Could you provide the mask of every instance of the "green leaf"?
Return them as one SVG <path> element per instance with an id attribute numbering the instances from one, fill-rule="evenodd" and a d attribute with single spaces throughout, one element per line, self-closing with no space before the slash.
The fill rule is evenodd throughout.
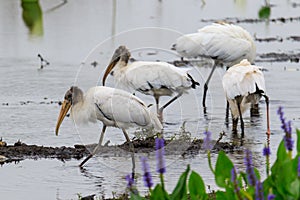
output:
<path id="1" fill-rule="evenodd" d="M 298 164 L 300 154 L 299 154 L 295 156 L 295 157 L 292 161 L 292 169 L 291 173 L 288 174 L 289 178 L 288 182 L 289 180 L 290 185 L 286 186 L 289 188 L 287 188 L 290 192 L 292 196 L 296 199 L 300 199 L 300 180 L 298 176 L 298 168 L 299 162 Z"/>
<path id="2" fill-rule="evenodd" d="M 199 199 L 203 200 L 207 199 L 208 195 L 206 193 L 205 189 L 205 185 L 201 176 L 194 171 L 192 171 L 190 175 L 188 185 L 189 189 L 190 197 L 191 200 L 199 200 Z"/>
<path id="3" fill-rule="evenodd" d="M 260 174 L 257 168 L 254 167 L 254 173 L 257 179 L 257 180 L 261 180 Z"/>
<path id="4" fill-rule="evenodd" d="M 262 6 L 260 9 L 258 14 L 260 19 L 268 19 L 269 18 L 271 13 L 271 9 L 270 6 Z"/>
<path id="5" fill-rule="evenodd" d="M 284 140 L 282 140 L 278 148 L 277 153 L 277 160 L 281 161 L 282 162 L 287 158 L 287 154 L 286 149 L 284 145 Z"/>
<path id="6" fill-rule="evenodd" d="M 267 177 L 263 182 L 263 189 L 265 194 L 268 194 L 271 188 L 273 188 L 275 186 L 271 176 Z"/>
<path id="7" fill-rule="evenodd" d="M 169 196 L 165 190 L 164 192 L 164 188 L 163 190 L 162 185 L 159 184 L 158 183 L 152 192 L 150 198 L 150 200 L 162 200 L 162 199 L 166 200 L 170 199 Z"/>
<path id="8" fill-rule="evenodd" d="M 231 175 L 231 171 L 233 168 L 233 164 L 231 161 L 223 151 L 220 151 L 217 160 L 215 170 L 215 178 L 216 184 L 220 187 L 225 188 L 227 184 L 226 184 L 229 179 L 230 181 Z"/>
<path id="9" fill-rule="evenodd" d="M 220 190 L 216 192 L 216 200 L 233 200 L 234 198 L 234 192 L 231 190 L 226 190 L 226 192 L 220 191 Z"/>
<path id="10" fill-rule="evenodd" d="M 182 173 L 182 174 L 179 179 L 176 186 L 171 195 L 171 199 L 174 200 L 182 200 L 187 199 L 187 177 L 190 170 L 190 166 L 188 164 L 186 171 Z"/>
<path id="11" fill-rule="evenodd" d="M 300 130 L 298 129 L 296 129 L 297 139 L 297 153 L 300 154 Z"/>
<path id="12" fill-rule="evenodd" d="M 130 196 L 130 200 L 142 200 L 145 199 L 137 194 L 131 193 Z"/>
<path id="13" fill-rule="evenodd" d="M 295 180 L 298 180 L 297 171 L 297 163 L 295 159 L 294 160 L 286 159 L 282 162 L 282 159 L 279 163 L 280 159 L 278 157 L 276 162 L 272 168 L 272 173 L 271 177 L 273 182 L 274 182 L 273 189 L 276 188 L 276 190 L 283 198 L 284 199 L 297 199 L 297 198 L 299 194 L 299 185 L 297 181 Z"/>
<path id="14" fill-rule="evenodd" d="M 291 181 L 290 188 L 290 190 L 292 195 L 294 199 L 300 199 L 300 193 L 299 195 L 300 191 L 300 181 L 299 179 L 295 179 L 292 183 Z"/>
<path id="15" fill-rule="evenodd" d="M 276 161 L 272 167 L 272 169 L 271 167 L 272 175 L 278 175 L 276 174 L 281 172 L 278 171 L 278 167 L 283 163 L 288 160 L 288 155 L 285 148 L 284 144 L 284 140 L 283 139 L 279 145 L 277 152 L 277 157 Z"/>

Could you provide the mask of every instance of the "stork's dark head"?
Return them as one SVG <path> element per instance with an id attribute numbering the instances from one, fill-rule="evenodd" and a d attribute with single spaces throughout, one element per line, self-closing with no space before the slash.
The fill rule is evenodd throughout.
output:
<path id="1" fill-rule="evenodd" d="M 125 62 L 125 64 L 127 64 L 129 60 L 131 55 L 128 49 L 124 46 L 119 46 L 115 51 L 109 64 L 105 72 L 102 80 L 102 84 L 105 85 L 105 81 L 108 75 L 113 69 L 118 62 L 121 61 Z"/>
<path id="2" fill-rule="evenodd" d="M 64 102 L 62 104 L 60 112 L 57 123 L 56 128 L 56 135 L 58 135 L 59 128 L 63 120 L 67 114 L 72 105 L 74 105 L 78 103 L 83 101 L 83 94 L 82 90 L 75 86 L 72 86 L 65 94 L 64 98 Z"/>
<path id="3" fill-rule="evenodd" d="M 125 47 L 127 46 L 122 46 L 124 45 L 120 46 L 115 50 L 115 51 L 112 57 L 111 62 L 111 63 L 114 62 L 118 62 L 119 60 L 123 61 L 127 64 L 131 55 L 129 50 Z"/>
<path id="4" fill-rule="evenodd" d="M 82 101 L 83 99 L 83 93 L 81 89 L 76 86 L 71 86 L 71 87 L 65 94 L 65 98 L 64 96 L 65 101 L 67 101 L 71 103 L 72 105 L 76 105 L 75 104 Z"/>

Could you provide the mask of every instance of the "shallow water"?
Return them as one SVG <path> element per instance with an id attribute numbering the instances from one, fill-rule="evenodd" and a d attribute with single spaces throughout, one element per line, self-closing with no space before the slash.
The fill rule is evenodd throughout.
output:
<path id="1" fill-rule="evenodd" d="M 84 89 L 97 85 L 114 49 L 122 43 L 134 50 L 136 59 L 156 60 L 157 59 L 171 61 L 177 57 L 168 50 L 180 33 L 190 33 L 207 24 L 200 20 L 205 19 L 223 19 L 228 17 L 255 18 L 262 1 L 209 1 L 203 6 L 200 1 L 193 0 L 183 1 L 139 1 L 135 0 L 121 1 L 71 1 L 60 7 L 56 7 L 62 1 L 40 1 L 42 12 L 42 35 L 29 31 L 22 19 L 22 10 L 19 1 L 10 1 L 0 0 L 0 72 L 1 76 L 0 83 L 0 135 L 9 145 L 19 140 L 26 143 L 48 146 L 72 146 L 76 143 L 95 143 L 98 139 L 101 125 L 95 124 L 83 127 L 76 127 L 68 117 L 63 123 L 58 137 L 53 133 L 60 108 L 58 104 L 50 102 L 62 100 L 65 92 L 74 83 Z M 82 172 L 77 166 L 80 161 L 74 160 L 63 162 L 56 160 L 25 160 L 15 164 L 11 163 L 3 165 L 0 170 L 1 183 L 1 196 L 11 199 L 19 199 L 31 193 L 31 199 L 77 199 L 77 193 L 84 195 L 95 194 L 99 196 L 112 197 L 112 192 L 122 193 L 126 186 L 124 176 L 131 172 L 131 158 L 116 155 L 109 157 L 98 157 L 90 160 Z M 217 140 L 219 132 L 224 131 L 228 134 L 223 141 L 232 141 L 231 130 L 224 125 L 225 113 L 225 102 L 221 82 L 225 70 L 218 67 L 210 83 L 209 95 L 207 100 L 208 112 L 207 118 L 204 117 L 201 105 L 202 87 L 185 95 L 165 111 L 165 131 L 167 137 L 172 137 L 186 120 L 185 130 L 190 132 L 192 137 L 201 138 L 206 126 L 214 133 L 213 137 Z M 276 111 L 278 106 L 282 105 L 287 118 L 292 120 L 293 127 L 300 127 L 300 86 L 299 82 L 300 72 L 300 64 L 287 62 L 275 63 L 262 62 L 257 64 L 267 68 L 265 75 L 267 92 L 271 100 L 271 149 L 273 154 L 282 137 L 282 133 Z M 241 23 L 250 33 L 260 38 L 278 36 L 283 38 L 283 42 L 257 43 L 257 54 L 272 52 L 299 53 L 299 43 L 290 41 L 287 37 L 299 34 L 298 21 L 284 23 L 280 22 Z M 260 117 L 250 119 L 249 112 L 245 114 L 245 146 L 254 152 L 254 163 L 264 175 L 264 159 L 261 154 L 266 139 L 265 135 L 266 127 L 265 104 L 260 104 Z M 195 171 L 199 172 L 207 184 L 215 188 L 213 177 L 208 168 L 205 153 L 192 157 L 183 158 L 178 155 L 167 156 L 167 165 L 166 183 L 168 191 L 172 191 L 180 174 L 189 162 Z M 293 8 L 290 1 L 278 1 L 273 2 L 271 18 L 299 16 L 299 7 Z M 110 144 L 120 144 L 125 140 L 119 129 L 109 128 L 104 141 L 110 140 Z M 209 68 L 195 67 L 190 72 L 202 85 L 209 72 Z M 243 155 L 237 152 L 230 155 L 239 169 L 243 168 Z M 50 65 L 40 70 L 40 63 L 37 57 L 38 52 L 50 61 Z M 155 176 L 155 156 L 151 153 L 149 159 Z M 141 177 L 138 177 L 138 187 L 145 192 Z M 153 98 L 140 95 L 147 103 L 153 103 Z M 89 64 L 95 60 L 99 63 L 95 68 Z M 137 172 L 141 173 L 139 162 L 137 162 Z M 108 78 L 108 84 L 113 85 L 112 78 Z M 152 47 L 147 49 L 137 50 L 137 48 Z M 161 27 L 162 29 L 142 27 Z M 108 38 L 116 34 L 120 34 L 113 38 Z M 157 51 L 157 47 L 164 49 Z M 217 155 L 213 154 L 213 161 Z M 103 43 L 92 51 L 101 42 Z M 157 176 L 154 182 L 158 182 Z"/>

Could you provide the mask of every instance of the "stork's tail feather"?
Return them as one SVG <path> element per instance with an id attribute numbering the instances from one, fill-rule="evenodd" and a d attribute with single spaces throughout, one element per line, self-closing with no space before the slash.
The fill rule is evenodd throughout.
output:
<path id="1" fill-rule="evenodd" d="M 256 87 L 256 92 L 255 90 L 254 94 L 258 94 L 263 95 L 261 94 L 265 93 L 265 91 L 260 89 L 257 84 L 258 83 L 255 83 Z"/>
<path id="2" fill-rule="evenodd" d="M 150 113 L 152 124 L 154 128 L 154 130 L 160 132 L 163 128 L 163 127 L 159 119 L 158 118 L 157 114 L 152 112 L 150 112 Z"/>
<path id="3" fill-rule="evenodd" d="M 195 86 L 200 86 L 200 83 L 194 80 L 192 76 L 191 75 L 187 73 L 187 75 L 190 79 L 192 83 L 191 87 L 194 89 L 197 87 Z"/>

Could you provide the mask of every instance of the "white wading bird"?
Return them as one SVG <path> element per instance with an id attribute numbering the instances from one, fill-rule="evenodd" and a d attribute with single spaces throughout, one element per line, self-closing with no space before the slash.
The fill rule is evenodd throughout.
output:
<path id="1" fill-rule="evenodd" d="M 90 88 L 84 96 L 83 91 L 77 87 L 73 86 L 65 93 L 64 101 L 61 108 L 56 127 L 56 135 L 58 135 L 59 128 L 69 109 L 71 108 L 70 115 L 75 122 L 95 122 L 98 120 L 102 121 L 103 126 L 98 145 L 95 148 L 91 153 L 80 165 L 80 167 L 96 153 L 101 146 L 106 128 L 108 126 L 118 127 L 122 130 L 127 141 L 130 142 L 129 137 L 125 129 L 126 129 L 132 126 L 147 127 L 152 127 L 156 130 L 161 130 L 162 126 L 159 120 L 155 114 L 151 113 L 143 101 L 131 94 L 125 91 L 113 88 L 100 86 Z"/>
<path id="2" fill-rule="evenodd" d="M 138 91 L 144 94 L 148 95 L 152 95 L 155 99 L 157 113 L 162 121 L 162 113 L 164 109 L 178 98 L 184 93 L 191 88 L 195 89 L 199 83 L 197 82 L 187 73 L 188 69 L 182 69 L 178 68 L 171 64 L 164 62 L 136 61 L 128 63 L 131 55 L 128 49 L 124 46 L 120 46 L 114 53 L 110 63 L 105 72 L 102 80 L 102 84 L 105 85 L 105 81 L 109 73 L 113 70 L 113 76 L 117 87 L 123 87 L 131 90 Z M 178 94 L 170 100 L 164 105 L 161 107 L 159 107 L 159 98 L 162 96 L 172 96 L 173 92 L 174 93 Z"/>
<path id="3" fill-rule="evenodd" d="M 241 126 L 242 138 L 244 135 L 244 124 L 242 114 L 249 108 L 251 104 L 257 104 L 262 96 L 264 97 L 266 102 L 267 116 L 267 132 L 268 136 L 270 135 L 269 118 L 269 99 L 266 95 L 264 75 L 263 74 L 259 67 L 252 65 L 245 59 L 239 63 L 229 68 L 223 77 L 222 82 L 225 94 L 231 110 L 233 122 L 232 128 L 233 132 L 237 133 L 237 127 L 238 119 L 239 117 L 241 122 Z"/>
<path id="4" fill-rule="evenodd" d="M 228 68 L 240 62 L 241 60 L 246 59 L 253 64 L 256 54 L 256 48 L 252 37 L 246 30 L 239 26 L 222 22 L 218 23 L 214 23 L 206 26 L 201 29 L 199 29 L 197 33 L 187 34 L 182 36 L 177 39 L 173 47 L 181 56 L 188 58 L 206 57 L 210 58 L 214 60 L 214 64 L 208 77 L 204 85 L 203 97 L 202 104 L 204 108 L 205 106 L 206 94 L 208 89 L 208 85 L 212 75 L 217 65 L 224 65 Z"/>

